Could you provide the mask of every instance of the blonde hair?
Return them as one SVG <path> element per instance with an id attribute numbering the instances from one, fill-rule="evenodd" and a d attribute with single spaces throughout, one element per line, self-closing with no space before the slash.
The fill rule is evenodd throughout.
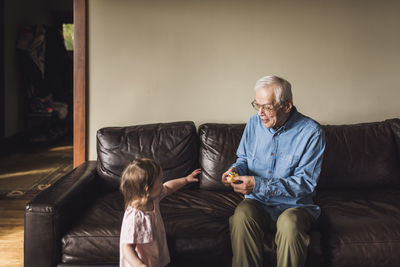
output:
<path id="1" fill-rule="evenodd" d="M 141 209 L 145 208 L 149 200 L 150 191 L 153 185 L 159 179 L 161 179 L 162 170 L 159 164 L 157 164 L 154 160 L 147 158 L 140 158 L 134 160 L 127 166 L 123 172 L 121 180 L 120 189 L 123 195 L 125 203 L 125 209 L 130 205 L 136 208 Z"/>

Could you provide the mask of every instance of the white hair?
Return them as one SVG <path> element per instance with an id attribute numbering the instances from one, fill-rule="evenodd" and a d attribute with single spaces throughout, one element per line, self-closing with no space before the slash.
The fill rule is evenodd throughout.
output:
<path id="1" fill-rule="evenodd" d="M 280 105 L 282 105 L 288 102 L 293 102 L 293 98 L 291 88 L 291 84 L 286 80 L 277 76 L 267 76 L 260 78 L 256 83 L 253 90 L 257 91 L 260 88 L 264 88 L 268 86 L 274 85 L 278 85 L 274 88 L 275 97 L 275 101 Z"/>

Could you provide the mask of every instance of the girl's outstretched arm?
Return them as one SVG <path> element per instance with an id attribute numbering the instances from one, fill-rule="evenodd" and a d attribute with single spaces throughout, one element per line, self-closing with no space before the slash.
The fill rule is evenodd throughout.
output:
<path id="1" fill-rule="evenodd" d="M 135 246 L 134 244 L 130 244 L 126 243 L 122 245 L 123 255 L 124 253 L 124 258 L 128 263 L 134 267 L 147 267 L 139 258 L 135 250 Z"/>
<path id="2" fill-rule="evenodd" d="M 200 168 L 195 170 L 192 173 L 185 177 L 174 179 L 164 183 L 163 185 L 167 190 L 166 189 L 168 195 L 172 193 L 189 183 L 194 182 L 198 182 L 198 178 L 195 178 L 197 175 L 201 173 L 201 169 Z"/>

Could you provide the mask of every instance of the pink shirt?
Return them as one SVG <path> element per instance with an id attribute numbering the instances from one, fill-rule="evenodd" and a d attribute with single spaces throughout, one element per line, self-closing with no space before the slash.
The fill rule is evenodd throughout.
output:
<path id="1" fill-rule="evenodd" d="M 152 211 L 141 211 L 129 205 L 125 211 L 122 223 L 120 237 L 120 267 L 133 267 L 125 260 L 122 248 L 122 244 L 135 244 L 136 246 L 135 250 L 141 260 L 149 267 L 157 267 L 166 266 L 170 260 L 164 225 L 160 212 L 159 206 L 159 202 L 166 194 L 166 189 L 164 186 L 159 197 L 153 201 L 154 203 Z"/>

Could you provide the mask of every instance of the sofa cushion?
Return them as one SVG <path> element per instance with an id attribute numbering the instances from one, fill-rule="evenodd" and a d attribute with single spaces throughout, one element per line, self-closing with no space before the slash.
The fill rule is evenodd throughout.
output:
<path id="1" fill-rule="evenodd" d="M 231 252 L 228 219 L 233 213 L 237 204 L 242 200 L 242 196 L 232 192 L 221 193 L 202 190 L 180 190 L 162 200 L 160 206 L 166 230 L 168 244 L 172 260 L 179 258 L 179 262 L 174 262 L 185 266 L 189 262 L 197 266 L 229 266 L 231 258 Z M 119 190 L 107 194 L 96 200 L 74 227 L 62 237 L 62 264 L 117 264 L 119 255 L 119 236 L 124 210 L 123 198 Z"/>
<path id="2" fill-rule="evenodd" d="M 115 187 L 119 187 L 120 177 L 124 168 L 134 159 L 140 157 L 146 157 L 156 159 L 162 166 L 165 181 L 175 178 L 187 175 L 193 171 L 198 165 L 198 144 L 195 126 L 193 122 L 176 122 L 172 123 L 164 123 L 132 126 L 130 127 L 109 127 L 98 130 L 97 135 L 97 147 L 98 161 L 97 170 L 101 177 L 111 182 Z"/>
<path id="3" fill-rule="evenodd" d="M 229 219 L 237 205 L 244 197 L 233 192 L 217 192 L 201 190 L 180 190 L 162 200 L 160 206 L 166 230 L 168 246 L 171 254 L 172 266 L 230 266 L 232 256 L 229 229 Z M 96 200 L 81 219 L 62 238 L 62 266 L 101 265 L 118 265 L 119 249 L 119 236 L 124 211 L 123 197 L 119 191 L 114 191 L 103 196 Z M 311 233 L 311 243 L 308 254 L 307 266 L 319 266 L 321 262 L 320 237 L 318 230 L 314 229 Z M 266 232 L 264 238 L 264 257 L 266 265 L 270 265 L 276 262 L 273 232 Z"/>
<path id="4" fill-rule="evenodd" d="M 322 169 L 318 184 L 318 189 L 349 188 L 387 188 L 400 186 L 400 161 L 398 148 L 394 134 L 392 129 L 394 120 L 381 122 L 334 126 L 325 126 L 326 142 L 327 142 L 324 157 Z"/>
<path id="5" fill-rule="evenodd" d="M 385 121 L 390 124 L 392 130 L 396 141 L 397 147 L 397 151 L 399 155 L 400 153 L 400 119 L 390 119 Z"/>
<path id="6" fill-rule="evenodd" d="M 207 123 L 199 126 L 200 150 L 199 160 L 202 171 L 200 182 L 200 188 L 211 190 L 231 190 L 230 187 L 226 188 L 221 182 L 221 176 L 236 160 L 236 151 L 241 139 L 246 124 L 223 124 Z"/>
<path id="7" fill-rule="evenodd" d="M 321 207 L 322 211 L 320 219 L 320 227 L 322 235 L 322 241 L 325 254 L 329 266 L 361 266 L 365 267 L 372 266 L 400 266 L 400 222 L 400 195 L 398 190 L 345 191 L 324 190 L 318 193 L 317 202 Z"/>
<path id="8" fill-rule="evenodd" d="M 118 191 L 114 191 L 103 196 L 95 201 L 93 205 L 89 208 L 83 216 L 70 231 L 65 234 L 62 239 L 62 263 L 75 264 L 115 264 L 119 262 L 119 241 L 120 231 L 124 210 L 124 203 L 122 194 Z"/>
<path id="9" fill-rule="evenodd" d="M 201 190 L 181 190 L 165 198 L 161 203 L 161 210 L 164 220 L 171 257 L 173 263 L 182 266 L 230 266 L 232 256 L 229 229 L 229 218 L 233 213 L 236 206 L 243 198 L 242 196 L 233 192 L 213 192 L 199 189 Z"/>
<path id="10" fill-rule="evenodd" d="M 164 220 L 171 257 L 177 266 L 231 266 L 232 253 L 229 228 L 229 217 L 232 216 L 236 207 L 243 198 L 242 195 L 232 192 L 215 192 L 199 189 L 201 190 L 181 190 L 166 198 L 161 203 L 161 209 Z M 310 233 L 311 239 L 306 266 L 321 266 L 323 261 L 320 245 L 320 234 L 317 228 L 313 228 Z M 275 233 L 266 231 L 264 237 L 264 258 L 265 266 L 272 266 L 276 265 Z"/>

